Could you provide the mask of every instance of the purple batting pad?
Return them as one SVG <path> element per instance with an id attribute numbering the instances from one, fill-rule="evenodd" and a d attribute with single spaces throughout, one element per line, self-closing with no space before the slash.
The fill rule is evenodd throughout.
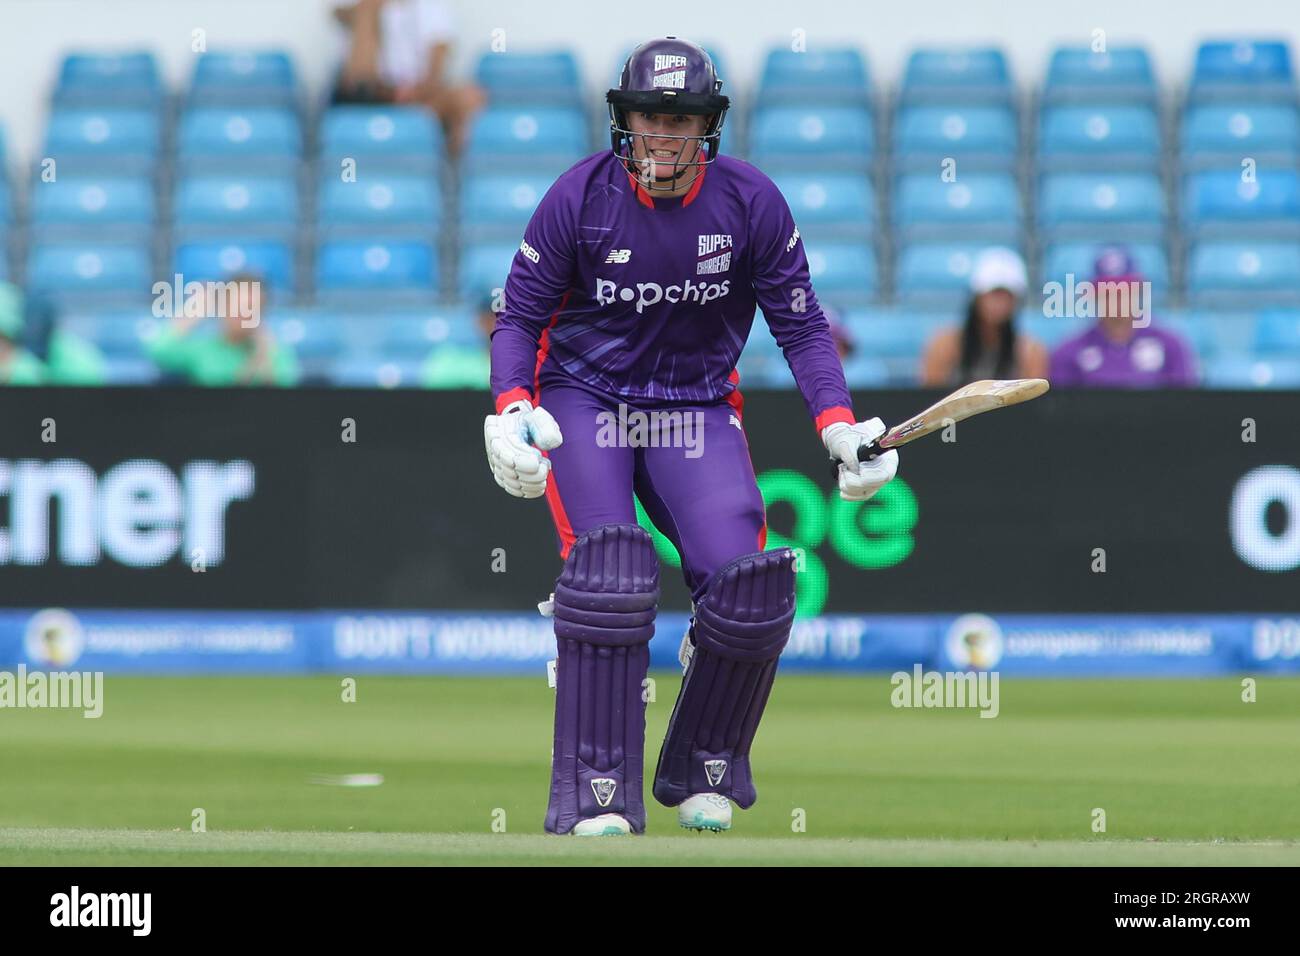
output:
<path id="1" fill-rule="evenodd" d="M 658 562 L 650 536 L 636 524 L 605 524 L 582 535 L 574 543 L 555 587 L 554 620 L 558 649 L 552 785 L 545 825 L 547 832 L 567 834 L 580 819 L 612 812 L 625 816 L 636 834 L 645 831 L 643 784 L 645 709 L 643 693 L 659 593 Z"/>
<path id="2" fill-rule="evenodd" d="M 693 794 L 716 791 L 746 809 L 757 800 L 748 754 L 774 680 L 780 654 L 789 636 L 795 610 L 793 552 L 786 548 L 739 557 L 716 572 L 696 606 L 692 630 L 694 650 L 683 681 L 660 756 L 653 790 L 655 798 L 664 805 L 676 806 Z"/>

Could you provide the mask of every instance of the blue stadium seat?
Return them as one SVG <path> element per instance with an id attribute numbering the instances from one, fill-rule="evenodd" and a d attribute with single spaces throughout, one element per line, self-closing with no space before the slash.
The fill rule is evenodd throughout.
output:
<path id="1" fill-rule="evenodd" d="M 441 195 L 434 180 L 426 176 L 372 174 L 361 177 L 357 182 L 344 182 L 334 175 L 322 180 L 318 191 L 317 218 L 320 228 L 333 234 L 354 233 L 363 230 L 372 235 L 381 231 L 387 235 L 435 235 L 439 226 L 442 212 Z"/>
<path id="2" fill-rule="evenodd" d="M 151 297 L 152 271 L 148 249 L 144 245 L 69 243 L 37 244 L 30 249 L 27 271 L 27 285 L 30 290 L 47 294 L 65 306 L 80 302 L 91 301 L 100 306 L 126 305 L 146 301 Z"/>
<path id="3" fill-rule="evenodd" d="M 1093 320 L 1088 317 L 1045 315 L 1041 308 L 1024 309 L 1017 318 L 1017 331 L 1036 339 L 1050 351 L 1068 339 L 1082 332 L 1091 325 Z"/>
<path id="4" fill-rule="evenodd" d="M 1293 358 L 1228 354 L 1209 358 L 1206 362 L 1205 383 L 1208 387 L 1228 389 L 1282 388 L 1292 389 L 1300 386 L 1300 360 Z"/>
<path id="5" fill-rule="evenodd" d="M 154 109 L 160 105 L 164 94 L 156 59 L 152 52 L 111 53 L 91 51 L 79 51 L 66 54 L 61 62 L 58 81 L 53 96 L 55 107 L 145 108 Z"/>
<path id="6" fill-rule="evenodd" d="M 1195 354 L 1203 359 L 1215 353 L 1216 345 L 1213 324 L 1206 315 L 1199 313 L 1172 312 L 1160 310 L 1154 320 L 1156 324 L 1182 337 L 1191 347 Z"/>
<path id="7" fill-rule="evenodd" d="M 1237 99 L 1248 98 L 1257 102 L 1264 99 L 1295 101 L 1295 77 L 1286 40 L 1243 40 L 1204 41 L 1197 51 L 1189 95 L 1192 102 L 1229 98 Z"/>
<path id="8" fill-rule="evenodd" d="M 315 283 L 318 299 L 324 304 L 344 305 L 357 304 L 378 307 L 390 307 L 432 300 L 435 293 L 438 270 L 436 249 L 429 243 L 412 240 L 390 241 L 339 240 L 323 242 L 317 249 Z"/>
<path id="9" fill-rule="evenodd" d="M 498 288 L 504 288 L 515 255 L 520 247 L 518 242 L 489 242 L 469 244 L 462 248 L 458 281 L 460 294 L 472 301 Z"/>
<path id="10" fill-rule="evenodd" d="M 1067 276 L 1073 275 L 1075 284 L 1092 279 L 1097 256 L 1107 243 L 1091 241 L 1056 242 L 1048 246 L 1043 254 L 1042 281 L 1066 284 Z M 1125 243 L 1145 281 L 1151 282 L 1153 291 L 1158 295 L 1168 290 L 1170 283 L 1170 272 L 1168 260 L 1164 247 L 1159 244 L 1150 242 Z"/>
<path id="11" fill-rule="evenodd" d="M 751 161 L 769 171 L 783 164 L 801 168 L 840 168 L 867 169 L 872 161 L 874 138 L 871 113 L 864 107 L 844 106 L 815 107 L 776 106 L 760 108 L 753 118 L 750 131 Z"/>
<path id="12" fill-rule="evenodd" d="M 577 61 L 573 53 L 567 49 L 547 52 L 525 52 L 485 53 L 479 59 L 476 71 L 477 82 L 486 90 L 492 105 L 505 104 L 578 106 L 581 98 L 581 84 Z"/>
<path id="13" fill-rule="evenodd" d="M 1094 51 L 1088 46 L 1056 48 L 1051 55 L 1043 95 L 1046 104 L 1087 103 L 1124 103 L 1155 106 L 1157 98 L 1157 88 L 1149 55 L 1143 47 L 1113 47 L 1105 51 Z"/>
<path id="14" fill-rule="evenodd" d="M 1241 170 L 1206 171 L 1188 175 L 1184 186 L 1183 213 L 1185 226 L 1197 236 L 1262 236 L 1300 237 L 1300 178 L 1292 169 L 1256 169 L 1254 181 L 1243 181 Z"/>
<path id="15" fill-rule="evenodd" d="M 888 384 L 902 385 L 915 384 L 918 375 L 921 355 L 927 342 L 939 329 L 959 321 L 959 316 L 950 311 L 939 313 L 918 312 L 913 308 L 848 309 L 841 317 L 847 332 L 854 343 L 855 351 L 849 362 L 863 362 L 869 358 L 883 363 L 887 371 Z"/>
<path id="16" fill-rule="evenodd" d="M 1245 241 L 1197 242 L 1190 251 L 1187 273 L 1188 294 L 1194 305 L 1207 308 L 1222 307 L 1239 308 L 1272 304 L 1291 305 L 1300 300 L 1300 244 L 1291 242 Z"/>
<path id="17" fill-rule="evenodd" d="M 925 242 L 906 245 L 899 251 L 896 274 L 895 291 L 902 303 L 910 306 L 957 307 L 969 297 L 970 272 L 979 253 L 988 244 L 979 242 Z"/>
<path id="18" fill-rule="evenodd" d="M 470 131 L 467 160 L 469 166 L 477 170 L 515 169 L 536 172 L 544 171 L 558 173 L 590 152 L 591 143 L 586 117 L 580 110 L 554 107 L 499 107 L 486 110 L 476 117 Z"/>
<path id="19" fill-rule="evenodd" d="M 1039 224 L 1051 234 L 1050 238 L 1089 237 L 1103 231 L 1116 240 L 1158 240 L 1163 233 L 1165 218 L 1164 193 L 1157 175 L 1137 173 L 1086 174 L 1081 173 L 1055 173 L 1042 177 L 1039 194 Z"/>
<path id="20" fill-rule="evenodd" d="M 1259 164 L 1282 164 L 1294 166 L 1300 150 L 1300 114 L 1294 105 L 1236 103 L 1193 106 L 1185 113 L 1182 125 L 1182 160 L 1185 167 L 1193 169 L 1203 165 L 1238 166 L 1243 157 L 1251 157 Z"/>
<path id="21" fill-rule="evenodd" d="M 297 77 L 291 57 L 285 50 L 261 50 L 216 51 L 201 54 L 196 61 L 188 101 L 191 107 L 224 106 L 294 107 L 297 99 Z"/>
<path id="22" fill-rule="evenodd" d="M 793 101 L 823 105 L 839 103 L 867 104 L 869 95 L 869 74 L 865 58 L 857 49 L 845 47 L 796 52 L 786 48 L 771 49 L 767 54 L 760 78 L 758 100 L 766 105 Z"/>
<path id="23" fill-rule="evenodd" d="M 879 292 L 876 260 L 873 249 L 864 243 L 819 242 L 805 245 L 812 285 L 818 297 L 845 304 L 859 304 L 875 298 Z"/>
<path id="24" fill-rule="evenodd" d="M 144 358 L 146 340 L 159 332 L 167 320 L 153 317 L 147 310 L 116 311 L 99 308 L 89 305 L 87 311 L 75 311 L 59 317 L 59 327 L 92 343 L 108 358 Z"/>
<path id="25" fill-rule="evenodd" d="M 1013 90 L 1006 58 L 1000 49 L 988 47 L 917 48 L 909 55 L 902 82 L 900 101 L 905 104 L 974 102 L 998 104 L 1010 104 Z"/>
<path id="26" fill-rule="evenodd" d="M 772 179 L 788 202 L 802 236 L 822 239 L 866 237 L 876 218 L 876 205 L 874 191 L 869 181 L 864 176 L 845 173 L 775 174 Z"/>
<path id="27" fill-rule="evenodd" d="M 1038 143 L 1039 165 L 1045 171 L 1138 170 L 1158 171 L 1161 158 L 1159 121 L 1154 110 L 1148 107 L 1102 104 L 1086 106 L 1060 106 L 1047 108 L 1041 113 Z"/>
<path id="28" fill-rule="evenodd" d="M 106 356 L 104 362 L 105 384 L 116 386 L 145 386 L 155 384 L 161 375 L 155 363 L 143 356 Z"/>
<path id="29" fill-rule="evenodd" d="M 291 239 L 296 231 L 299 214 L 298 190 L 294 180 L 289 177 L 216 175 L 187 177 L 179 182 L 174 201 L 174 213 L 178 231 L 187 236 L 210 235 L 216 230 L 228 234 L 235 228 L 246 236 L 261 235 Z"/>
<path id="30" fill-rule="evenodd" d="M 182 275 L 185 281 L 224 280 L 237 273 L 247 272 L 259 275 L 272 290 L 292 293 L 295 285 L 295 259 L 292 246 L 287 242 L 264 238 L 226 238 L 203 241 L 182 242 L 177 246 L 174 261 L 174 271 Z"/>
<path id="31" fill-rule="evenodd" d="M 245 109 L 192 109 L 183 113 L 178 130 L 178 145 L 180 162 L 186 172 L 228 172 L 236 162 L 241 173 L 296 172 L 302 157 L 302 131 L 297 116 L 289 110 L 256 107 Z"/>
<path id="32" fill-rule="evenodd" d="M 423 359 L 397 359 L 376 355 L 361 354 L 342 357 L 330 366 L 328 373 L 329 379 L 335 386 L 363 388 L 414 388 L 420 386 L 420 376 Z"/>
<path id="33" fill-rule="evenodd" d="M 337 175 L 345 158 L 356 159 L 358 176 L 374 171 L 431 171 L 439 165 L 445 150 L 441 128 L 426 109 L 414 106 L 337 106 L 324 113 L 320 131 L 321 174 Z"/>
<path id="34" fill-rule="evenodd" d="M 36 178 L 32 187 L 31 219 L 33 229 L 38 239 L 76 238 L 136 242 L 149 238 L 155 219 L 155 199 L 152 184 L 144 177 L 108 177 L 86 178 L 64 176 L 49 182 Z"/>
<path id="35" fill-rule="evenodd" d="M 991 244 L 1019 245 L 1022 225 L 1020 194 L 1015 180 L 1010 174 L 984 173 L 959 174 L 955 182 L 944 182 L 936 173 L 915 173 L 902 176 L 896 181 L 894 211 L 895 223 L 902 232 L 904 241 L 927 239 L 979 240 Z"/>
<path id="36" fill-rule="evenodd" d="M 1286 353 L 1292 356 L 1300 356 L 1300 310 L 1279 310 L 1263 310 L 1259 315 L 1256 331 L 1255 349 L 1261 353 Z"/>
<path id="37" fill-rule="evenodd" d="M 554 181 L 550 176 L 525 173 L 515 174 L 476 174 L 467 177 L 462 184 L 461 227 L 476 237 L 489 233 L 509 238 L 522 236 L 523 229 L 537 206 Z"/>
<path id="38" fill-rule="evenodd" d="M 1254 349 L 1258 335 L 1257 330 L 1259 310 L 1267 307 L 1268 303 L 1257 303 L 1249 296 L 1239 297 L 1234 296 L 1217 303 L 1211 301 L 1210 306 L 1193 310 L 1182 315 L 1188 325 L 1198 326 L 1204 347 L 1201 354 L 1207 356 L 1234 354 L 1241 355 L 1250 354 Z"/>
<path id="39" fill-rule="evenodd" d="M 423 358 L 436 346 L 444 344 L 467 345 L 486 345 L 486 340 L 478 327 L 472 307 L 455 309 L 437 309 L 405 314 L 398 313 L 384 317 L 380 323 L 367 323 L 378 331 L 374 345 L 380 355 L 390 358 L 411 357 Z"/>
<path id="40" fill-rule="evenodd" d="M 277 341 L 290 346 L 300 361 L 309 362 L 334 360 L 345 352 L 349 345 L 345 332 L 346 326 L 344 318 L 326 311 L 315 309 L 276 309 L 268 323 Z"/>
<path id="41" fill-rule="evenodd" d="M 947 156 L 956 159 L 958 171 L 985 169 L 1008 169 L 1014 166 L 1018 147 L 1018 133 L 1015 114 L 1003 106 L 959 105 L 911 106 L 901 108 L 895 122 L 893 138 L 895 164 L 936 163 Z"/>
<path id="42" fill-rule="evenodd" d="M 779 350 L 761 351 L 746 348 L 736 366 L 740 376 L 740 389 L 758 387 L 772 389 L 793 389 L 795 384 L 787 363 Z M 755 322 L 756 327 L 764 324 L 760 320 Z M 762 331 L 771 339 L 764 326 Z"/>
<path id="43" fill-rule="evenodd" d="M 151 173 L 158 158 L 160 147 L 160 122 L 156 112 L 136 109 L 57 109 L 51 115 L 47 129 L 43 157 L 55 159 L 57 175 L 113 175 Z"/>
<path id="44" fill-rule="evenodd" d="M 750 350 L 773 353 L 780 357 L 784 356 L 772 333 L 761 311 L 756 308 L 749 335 L 746 342 L 745 349 Z"/>
<path id="45" fill-rule="evenodd" d="M 843 364 L 846 383 L 851 389 L 868 388 L 882 388 L 892 383 L 896 383 L 896 379 L 888 364 L 878 357 L 859 351 L 848 357 Z"/>

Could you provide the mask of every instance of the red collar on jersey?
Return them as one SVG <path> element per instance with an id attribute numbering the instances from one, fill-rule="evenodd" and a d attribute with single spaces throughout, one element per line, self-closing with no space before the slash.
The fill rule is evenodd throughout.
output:
<path id="1" fill-rule="evenodd" d="M 634 188 L 638 200 L 644 205 L 652 209 L 656 207 L 653 196 L 644 188 L 633 174 L 629 171 L 628 176 L 630 185 Z M 688 205 L 696 198 L 701 188 L 708 166 L 701 166 L 700 170 L 688 192 L 682 198 L 682 208 Z"/>

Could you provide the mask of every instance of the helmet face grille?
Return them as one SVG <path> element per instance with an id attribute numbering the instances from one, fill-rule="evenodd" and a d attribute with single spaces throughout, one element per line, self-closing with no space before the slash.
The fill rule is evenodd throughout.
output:
<path id="1" fill-rule="evenodd" d="M 717 157 L 725 110 L 715 115 L 703 135 L 682 135 L 635 132 L 628 127 L 624 112 L 610 104 L 612 151 L 647 191 L 672 191 L 682 185 L 688 185 Z M 672 175 L 665 180 L 650 176 L 651 159 L 636 159 L 634 144 L 639 137 L 642 141 L 642 154 L 648 158 L 650 150 L 644 139 L 681 141 L 682 147 L 673 163 Z M 694 170 L 692 178 L 686 183 L 680 183 L 681 176 Z"/>
<path id="2" fill-rule="evenodd" d="M 649 191 L 672 191 L 691 183 L 718 156 L 721 132 L 729 106 L 729 99 L 720 93 L 722 85 L 710 56 L 695 43 L 671 37 L 646 42 L 637 47 L 626 60 L 620 76 L 619 88 L 608 91 L 606 98 L 609 105 L 612 150 L 634 177 Z M 635 133 L 630 127 L 628 116 L 637 112 L 709 116 L 709 122 L 703 135 L 685 136 Z M 682 145 L 669 178 L 648 176 L 649 160 L 635 158 L 634 141 L 642 136 L 643 154 L 650 155 L 645 136 L 660 140 L 682 140 Z M 694 175 L 686 183 L 678 182 L 691 169 Z M 695 141 L 695 148 L 691 150 L 689 141 Z"/>

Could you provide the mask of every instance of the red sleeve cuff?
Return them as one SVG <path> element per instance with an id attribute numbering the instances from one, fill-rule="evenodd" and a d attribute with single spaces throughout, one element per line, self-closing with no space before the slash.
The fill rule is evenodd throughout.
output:
<path id="1" fill-rule="evenodd" d="M 506 407 L 515 402 L 521 400 L 533 401 L 532 393 L 528 389 L 521 387 L 516 387 L 500 394 L 496 397 L 495 402 L 496 413 L 501 414 Z"/>
<path id="2" fill-rule="evenodd" d="M 854 424 L 856 420 L 851 409 L 841 406 L 832 406 L 822 411 L 815 419 L 815 427 L 818 433 L 831 424 L 842 422 L 848 424 Z"/>

